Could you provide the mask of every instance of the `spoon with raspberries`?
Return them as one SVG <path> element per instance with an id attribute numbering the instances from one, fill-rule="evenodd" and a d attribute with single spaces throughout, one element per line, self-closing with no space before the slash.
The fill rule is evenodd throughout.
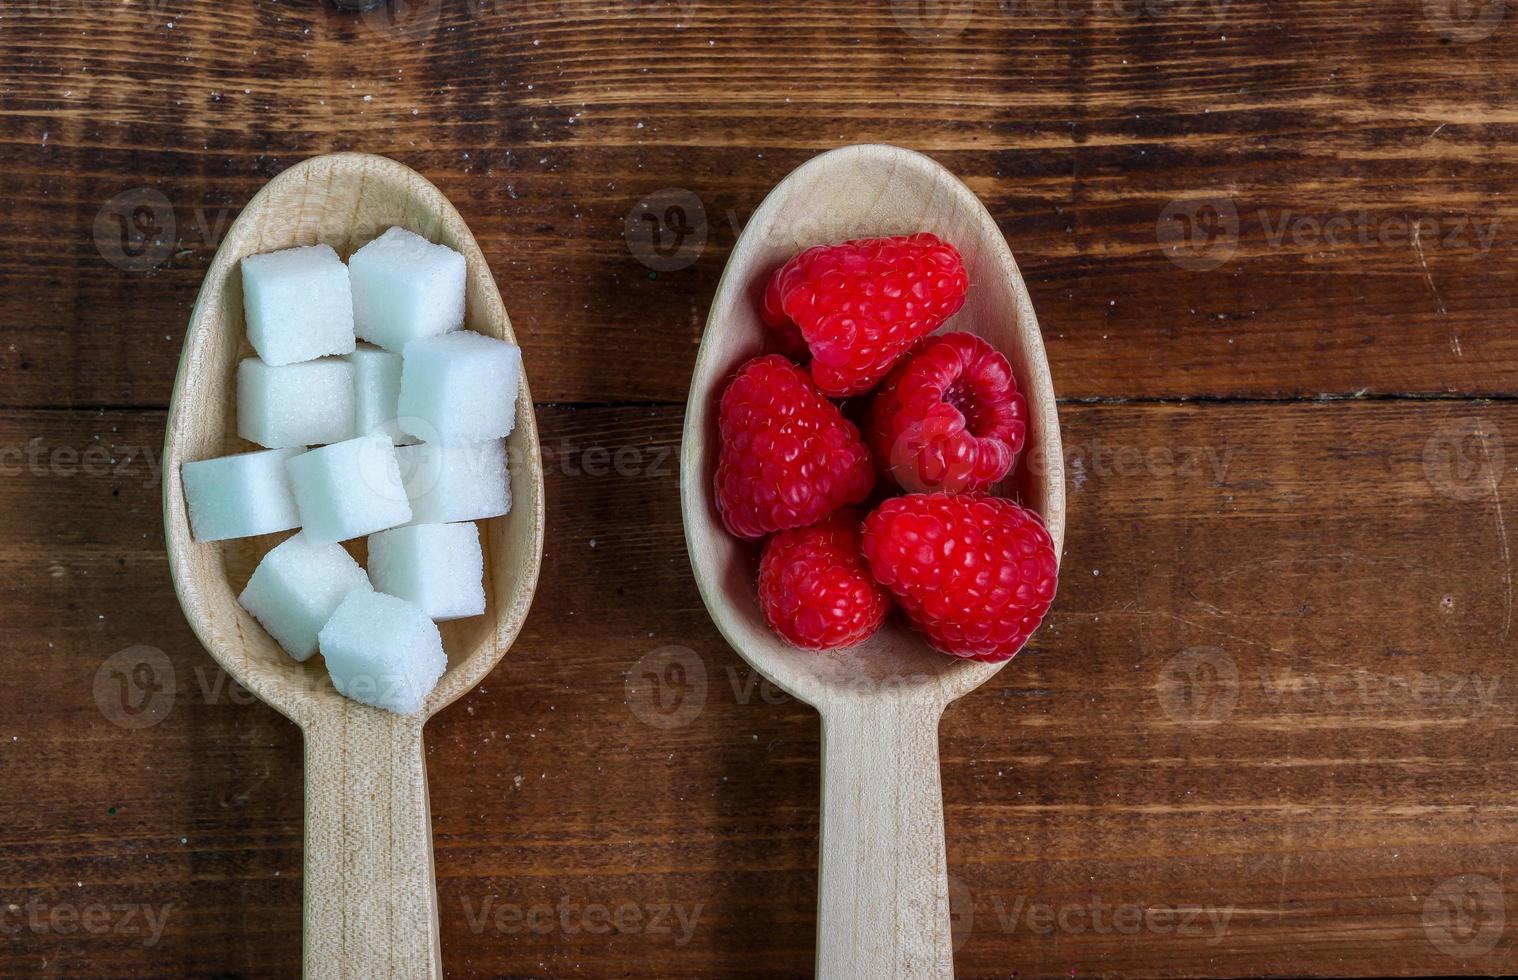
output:
<path id="1" fill-rule="evenodd" d="M 823 153 L 789 175 L 765 200 L 736 244 L 712 305 L 692 381 L 682 445 L 682 500 L 688 547 L 702 597 L 723 635 L 763 676 L 820 711 L 823 724 L 823 781 L 817 976 L 952 977 L 953 971 L 937 739 L 938 721 L 948 703 L 983 683 L 1022 648 L 1053 602 L 1065 521 L 1063 465 L 1055 400 L 1039 328 L 1021 275 L 994 220 L 963 182 L 922 154 L 891 146 L 859 145 Z"/>

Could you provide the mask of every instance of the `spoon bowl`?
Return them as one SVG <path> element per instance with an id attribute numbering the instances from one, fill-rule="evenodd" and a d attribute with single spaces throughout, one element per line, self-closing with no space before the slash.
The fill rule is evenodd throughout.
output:
<path id="1" fill-rule="evenodd" d="M 305 969 L 306 976 L 441 976 L 422 732 L 425 720 L 472 688 L 504 656 L 523 624 L 536 586 L 545 524 L 541 463 L 532 401 L 525 377 L 516 397 L 518 422 L 507 442 L 513 503 L 511 514 L 481 522 L 487 604 L 485 615 L 440 624 L 449 666 L 418 714 L 404 717 L 360 704 L 337 694 L 319 657 L 300 663 L 288 656 L 236 600 L 260 557 L 288 534 L 214 542 L 193 541 L 180 476 L 182 463 L 254 449 L 235 434 L 235 378 L 238 361 L 254 353 L 246 338 L 240 269 L 244 256 L 302 245 L 328 244 L 344 257 L 395 225 L 462 252 L 467 264 L 465 328 L 508 341 L 515 337 L 486 259 L 462 218 L 439 190 L 411 169 L 382 157 L 342 152 L 311 158 L 281 173 L 258 192 L 233 223 L 209 267 L 186 334 L 169 413 L 163 457 L 165 533 L 171 576 L 185 615 L 202 643 L 232 678 L 303 728 L 306 744 Z M 361 540 L 349 544 L 356 558 L 365 558 Z"/>
<path id="2" fill-rule="evenodd" d="M 759 319 L 759 298 L 772 271 L 806 247 L 858 238 L 930 232 L 960 249 L 971 283 L 966 305 L 944 328 L 976 333 L 1007 356 L 1030 409 L 1027 446 L 1017 468 L 997 491 L 1040 513 L 1060 554 L 1065 522 L 1063 459 L 1054 393 L 1039 328 L 1024 282 L 999 228 L 978 198 L 948 170 L 922 154 L 892 146 L 857 144 L 819 155 L 786 177 L 761 204 L 734 247 L 711 308 L 691 383 L 682 444 L 682 509 L 691 562 L 705 604 L 724 637 L 760 674 L 822 714 L 824 780 L 817 976 L 899 977 L 953 976 L 937 752 L 937 723 L 947 703 L 979 686 L 1003 666 L 943 656 L 895 615 L 864 645 L 821 653 L 789 647 L 766 626 L 756 598 L 756 548 L 727 534 L 715 506 L 712 483 L 717 461 L 716 415 L 722 387 L 741 363 L 768 350 L 769 332 Z"/>

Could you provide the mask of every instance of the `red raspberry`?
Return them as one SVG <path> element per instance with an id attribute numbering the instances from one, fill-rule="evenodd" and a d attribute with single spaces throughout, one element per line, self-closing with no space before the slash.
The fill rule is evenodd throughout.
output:
<path id="1" fill-rule="evenodd" d="M 787 317 L 780 307 L 780 295 L 778 289 L 773 287 L 776 280 L 772 278 L 770 287 L 766 289 L 760 311 L 761 320 L 769 328 L 779 351 L 789 357 L 803 360 L 807 352 L 807 345 L 799 327 Z"/>
<path id="2" fill-rule="evenodd" d="M 808 249 L 785 264 L 770 281 L 763 305 L 763 320 L 789 338 L 786 325 L 794 323 L 812 354 L 811 375 L 821 390 L 832 397 L 845 397 L 871 389 L 918 339 L 936 329 L 964 305 L 969 280 L 958 252 L 929 232 L 916 235 L 860 240 Z"/>
<path id="3" fill-rule="evenodd" d="M 789 643 L 805 649 L 828 650 L 860 643 L 879 630 L 891 602 L 887 593 L 871 578 L 861 557 L 858 514 L 846 509 L 814 526 L 783 531 L 771 537 L 765 544 L 760 566 L 758 590 L 761 609 L 771 628 Z"/>
<path id="4" fill-rule="evenodd" d="M 981 661 L 1001 661 L 1013 656 L 1037 627 L 1054 599 L 1058 566 L 1051 538 L 1038 515 L 1010 501 L 995 497 L 938 493 L 908 495 L 887 500 L 864 521 L 861 548 L 874 578 L 893 593 L 913 623 L 939 651 Z"/>
<path id="5" fill-rule="evenodd" d="M 871 492 L 875 478 L 872 461 L 856 427 L 816 389 L 804 371 L 777 354 L 752 359 L 741 367 L 722 395 L 719 410 L 719 456 L 715 479 L 716 505 L 729 531 L 739 538 L 756 539 L 773 532 L 817 523 L 842 507 L 859 502 Z"/>
<path id="6" fill-rule="evenodd" d="M 1026 440 L 1027 405 L 1017 386 L 1008 360 L 981 338 L 960 331 L 925 338 L 908 358 L 896 366 L 872 401 L 869 438 L 881 469 L 907 491 L 973 492 L 988 489 L 1010 472 Z"/>

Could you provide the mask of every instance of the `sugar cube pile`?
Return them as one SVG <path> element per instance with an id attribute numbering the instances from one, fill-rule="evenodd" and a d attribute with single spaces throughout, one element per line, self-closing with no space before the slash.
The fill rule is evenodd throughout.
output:
<path id="1" fill-rule="evenodd" d="M 238 601 L 292 659 L 304 662 L 319 652 L 338 692 L 367 705 L 404 713 L 418 712 L 448 666 L 437 622 L 482 615 L 487 603 L 480 529 L 470 522 L 507 515 L 512 505 L 506 437 L 514 430 L 522 376 L 521 351 L 510 343 L 465 330 L 467 261 L 457 252 L 397 226 L 343 259 L 325 243 L 246 257 L 241 261 L 244 313 L 253 356 L 240 360 L 236 374 L 237 436 L 264 449 L 183 464 L 181 474 L 193 536 L 207 542 L 296 530 L 263 555 Z M 367 536 L 367 572 L 341 543 Z"/>

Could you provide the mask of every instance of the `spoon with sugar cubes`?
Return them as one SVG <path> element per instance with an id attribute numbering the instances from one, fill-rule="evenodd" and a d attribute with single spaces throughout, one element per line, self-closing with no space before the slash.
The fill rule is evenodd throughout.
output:
<path id="1" fill-rule="evenodd" d="M 234 222 L 211 264 L 189 323 L 169 413 L 163 462 L 165 529 L 171 575 L 186 618 L 207 649 L 232 678 L 302 727 L 305 739 L 304 971 L 307 977 L 441 977 L 441 965 L 422 729 L 426 719 L 479 683 L 511 645 L 525 620 L 539 573 L 545 518 L 538 436 L 520 350 L 484 255 L 460 215 L 437 188 L 405 166 L 381 157 L 343 152 L 302 161 L 267 184 Z"/>

